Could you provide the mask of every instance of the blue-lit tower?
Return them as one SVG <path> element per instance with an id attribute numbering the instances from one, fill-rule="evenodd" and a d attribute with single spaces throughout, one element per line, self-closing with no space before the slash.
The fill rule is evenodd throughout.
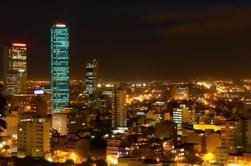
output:
<path id="1" fill-rule="evenodd" d="M 55 24 L 51 29 L 51 42 L 50 47 L 51 67 L 50 71 L 51 91 L 51 96 L 50 100 L 51 104 L 51 109 L 52 113 L 55 112 L 60 112 L 62 108 L 68 105 L 69 103 L 69 57 L 68 53 L 69 43 L 69 34 L 67 26 L 63 24 Z"/>

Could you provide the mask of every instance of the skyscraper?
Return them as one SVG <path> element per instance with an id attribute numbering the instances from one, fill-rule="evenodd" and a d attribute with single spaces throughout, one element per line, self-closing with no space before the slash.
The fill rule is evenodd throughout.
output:
<path id="1" fill-rule="evenodd" d="M 86 91 L 88 95 L 92 95 L 96 91 L 98 80 L 97 75 L 98 77 L 98 64 L 96 59 L 92 59 L 94 60 L 89 60 L 87 61 L 85 66 L 86 74 Z"/>
<path id="2" fill-rule="evenodd" d="M 19 93 L 26 93 L 27 86 L 26 82 L 27 78 L 27 49 L 26 44 L 22 43 L 12 43 L 10 44 L 4 48 L 4 66 L 5 88 L 7 94 L 11 95 Z"/>
<path id="3" fill-rule="evenodd" d="M 120 87 L 118 89 L 115 85 L 112 100 L 112 127 L 126 127 L 127 113 L 127 112 L 125 108 L 126 96 L 126 91 L 124 90 Z"/>
<path id="4" fill-rule="evenodd" d="M 51 51 L 50 55 L 51 59 L 51 74 L 50 72 L 51 78 L 50 76 L 51 82 L 51 100 L 50 98 L 51 106 L 51 111 L 54 112 L 60 112 L 61 108 L 69 104 L 69 57 L 68 53 L 69 43 L 69 34 L 67 26 L 64 24 L 55 24 L 51 29 L 51 43 L 50 47 Z"/>

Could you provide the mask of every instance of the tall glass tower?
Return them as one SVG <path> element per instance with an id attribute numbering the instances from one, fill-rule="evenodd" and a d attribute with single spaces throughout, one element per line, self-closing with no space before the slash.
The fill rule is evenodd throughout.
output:
<path id="1" fill-rule="evenodd" d="M 67 26 L 63 24 L 55 24 L 51 29 L 51 43 L 50 47 L 51 51 L 50 55 L 51 59 L 50 80 L 51 78 L 51 96 L 50 100 L 51 104 L 51 109 L 52 113 L 61 111 L 62 107 L 67 106 L 69 103 L 69 85 L 68 87 L 69 81 L 69 57 L 68 53 L 69 43 L 69 34 Z"/>

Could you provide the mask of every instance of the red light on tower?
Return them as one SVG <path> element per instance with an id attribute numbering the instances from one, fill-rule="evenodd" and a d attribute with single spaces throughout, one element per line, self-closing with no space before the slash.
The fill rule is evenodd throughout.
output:
<path id="1" fill-rule="evenodd" d="M 22 47 L 26 47 L 26 44 L 22 43 L 12 43 L 12 46 Z"/>

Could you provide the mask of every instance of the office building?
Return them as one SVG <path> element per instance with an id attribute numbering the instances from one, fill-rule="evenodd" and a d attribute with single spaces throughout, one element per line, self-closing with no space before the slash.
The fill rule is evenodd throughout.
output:
<path id="1" fill-rule="evenodd" d="M 26 93 L 27 87 L 26 83 L 27 77 L 27 48 L 26 44 L 22 43 L 12 43 L 7 46 L 4 47 L 4 74 L 5 80 L 4 78 L 5 86 L 5 90 L 6 94 L 11 95 L 21 93 Z"/>
<path id="2" fill-rule="evenodd" d="M 126 100 L 126 91 L 124 90 L 120 87 L 118 89 L 115 85 L 112 98 L 112 127 L 126 127 L 127 113 L 125 106 Z"/>
<path id="3" fill-rule="evenodd" d="M 54 112 L 60 112 L 62 108 L 68 105 L 69 103 L 69 57 L 68 53 L 69 43 L 69 34 L 67 26 L 63 24 L 55 24 L 51 29 L 51 51 L 50 55 L 51 61 L 51 69 L 50 73 L 51 85 L 51 96 L 50 100 L 51 104 L 51 111 Z"/>
<path id="4" fill-rule="evenodd" d="M 91 60 L 87 61 L 85 66 L 86 74 L 86 93 L 89 95 L 93 95 L 95 92 L 97 87 L 98 79 L 98 64 L 96 59 Z"/>

